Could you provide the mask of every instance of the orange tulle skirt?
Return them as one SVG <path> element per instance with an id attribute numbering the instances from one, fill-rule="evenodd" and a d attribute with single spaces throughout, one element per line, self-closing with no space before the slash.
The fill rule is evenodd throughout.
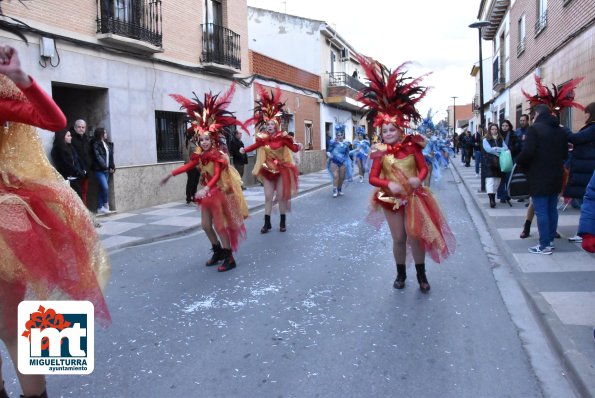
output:
<path id="1" fill-rule="evenodd" d="M 265 168 L 261 168 L 258 175 L 259 176 L 277 184 L 280 178 L 282 183 L 282 192 L 278 193 L 280 194 L 279 200 L 288 201 L 298 192 L 298 181 L 299 173 L 298 169 L 294 164 L 288 163 L 280 163 L 277 168 L 275 173 Z"/>
<path id="2" fill-rule="evenodd" d="M 405 229 L 408 237 L 418 239 L 422 244 L 425 250 L 435 262 L 439 263 L 450 256 L 454 252 L 456 245 L 456 240 L 437 202 L 429 189 L 420 186 L 410 195 L 406 197 L 394 197 L 379 189 L 375 190 L 372 197 L 372 211 L 368 216 L 368 221 L 379 229 L 382 218 L 378 217 L 377 212 L 380 208 L 395 212 L 403 212 L 405 217 Z"/>
<path id="3" fill-rule="evenodd" d="M 3 299 L 0 303 L 1 311 L 7 318 L 12 318 L 13 304 L 7 301 L 6 297 L 11 297 L 13 301 L 21 301 L 26 295 L 36 299 L 55 299 L 88 300 L 94 304 L 96 319 L 105 325 L 110 323 L 110 315 L 100 287 L 99 280 L 107 281 L 110 270 L 109 263 L 100 243 L 91 219 L 86 209 L 74 191 L 62 181 L 56 180 L 37 182 L 21 182 L 17 184 L 7 183 L 0 179 L 0 279 Z"/>
<path id="4" fill-rule="evenodd" d="M 242 206 L 239 202 L 238 197 L 233 192 L 225 193 L 221 191 L 218 187 L 214 187 L 205 198 L 196 201 L 197 203 L 211 213 L 215 230 L 220 234 L 225 233 L 228 237 L 232 251 L 237 251 L 239 244 L 243 242 L 246 238 L 246 231 L 244 223 L 247 214 L 243 214 Z"/>

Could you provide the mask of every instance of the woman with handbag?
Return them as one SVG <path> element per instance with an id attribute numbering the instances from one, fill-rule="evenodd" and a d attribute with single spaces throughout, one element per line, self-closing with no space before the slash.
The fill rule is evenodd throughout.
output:
<path id="1" fill-rule="evenodd" d="M 508 149 L 508 148 L 500 132 L 498 125 L 493 123 L 489 125 L 489 132 L 487 136 L 483 141 L 483 147 L 485 152 L 486 178 L 486 191 L 488 194 L 491 208 L 496 207 L 496 193 L 502 177 L 502 173 L 500 166 L 499 156 L 501 152 Z"/>
<path id="2" fill-rule="evenodd" d="M 497 191 L 497 197 L 500 201 L 500 203 L 506 203 L 512 208 L 511 198 L 508 195 L 508 181 L 510 177 L 510 172 L 512 169 L 512 157 L 520 152 L 520 150 L 517 151 L 517 140 L 512 123 L 508 120 L 503 120 L 500 125 L 501 133 L 504 138 L 505 143 L 509 149 L 509 152 L 505 154 L 503 150 L 500 156 L 500 161 L 502 174 L 502 178 Z M 506 162 L 503 162 L 503 155 L 506 155 Z M 503 163 L 506 163 L 506 168 L 503 168 Z"/>

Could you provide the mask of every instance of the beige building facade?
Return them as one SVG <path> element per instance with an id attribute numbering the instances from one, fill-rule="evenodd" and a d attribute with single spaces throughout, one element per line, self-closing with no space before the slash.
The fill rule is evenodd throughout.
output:
<path id="1" fill-rule="evenodd" d="M 184 133 L 187 127 L 184 114 L 168 94 L 175 93 L 191 98 L 194 91 L 200 98 L 205 91 L 219 92 L 226 89 L 235 78 L 248 76 L 249 70 L 247 31 L 247 6 L 245 0 L 162 1 L 158 0 L 102 0 L 96 1 L 49 0 L 28 2 L 26 8 L 18 2 L 3 2 L 3 13 L 24 22 L 29 26 L 15 25 L 29 38 L 29 46 L 8 33 L 0 32 L 0 40 L 15 47 L 23 60 L 24 67 L 55 100 L 64 112 L 70 126 L 79 118 L 87 120 L 87 132 L 90 136 L 96 127 L 105 127 L 114 146 L 115 161 L 117 169 L 110 182 L 110 208 L 122 211 L 178 200 L 185 200 L 185 181 L 183 176 L 172 180 L 166 187 L 160 188 L 158 183 L 164 174 L 180 165 L 185 144 Z M 251 89 L 238 84 L 231 108 L 242 121 L 249 117 L 253 104 Z M 40 132 L 48 152 L 53 138 L 49 132 Z M 90 192 L 89 207 L 93 210 L 95 196 Z"/>

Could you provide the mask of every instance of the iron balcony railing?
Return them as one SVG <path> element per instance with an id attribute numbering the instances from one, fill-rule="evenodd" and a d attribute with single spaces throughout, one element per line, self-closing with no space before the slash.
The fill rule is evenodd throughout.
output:
<path id="1" fill-rule="evenodd" d="M 113 34 L 146 42 L 158 47 L 162 47 L 162 19 L 161 0 L 130 0 L 126 1 L 110 0 L 97 0 L 97 33 L 109 34 Z"/>
<path id="2" fill-rule="evenodd" d="M 213 63 L 221 65 L 225 65 L 237 69 L 241 69 L 241 58 L 240 35 L 227 28 L 211 23 L 201 24 L 202 30 L 202 50 L 201 61 L 204 63 Z"/>
<path id="3" fill-rule="evenodd" d="M 517 45 L 517 56 L 519 56 L 525 49 L 525 39 L 521 39 Z"/>
<path id="4" fill-rule="evenodd" d="M 329 87 L 337 87 L 346 86 L 351 88 L 357 91 L 361 91 L 367 86 L 358 80 L 358 79 L 351 76 L 344 72 L 335 72 L 333 73 L 329 73 Z"/>
<path id="5" fill-rule="evenodd" d="M 539 34 L 547 25 L 547 17 L 548 13 L 546 8 L 537 19 L 536 23 L 535 24 L 535 35 Z"/>

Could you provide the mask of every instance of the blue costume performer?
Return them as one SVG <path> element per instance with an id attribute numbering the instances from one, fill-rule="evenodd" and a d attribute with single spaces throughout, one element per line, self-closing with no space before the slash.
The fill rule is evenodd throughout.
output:
<path id="1" fill-rule="evenodd" d="M 335 128 L 335 139 L 332 139 L 327 150 L 327 168 L 331 177 L 333 185 L 333 197 L 341 196 L 345 195 L 342 191 L 344 180 L 351 181 L 352 179 L 352 168 L 350 154 L 350 143 L 345 140 L 345 124 L 337 124 Z"/>
<path id="2" fill-rule="evenodd" d="M 368 159 L 368 155 L 370 148 L 370 143 L 365 137 L 365 131 L 364 127 L 360 126 L 356 129 L 358 139 L 353 141 L 353 149 L 350 153 L 350 156 L 358 166 L 360 183 L 363 183 L 364 179 L 365 172 L 367 171 L 368 167 L 367 163 Z"/>

